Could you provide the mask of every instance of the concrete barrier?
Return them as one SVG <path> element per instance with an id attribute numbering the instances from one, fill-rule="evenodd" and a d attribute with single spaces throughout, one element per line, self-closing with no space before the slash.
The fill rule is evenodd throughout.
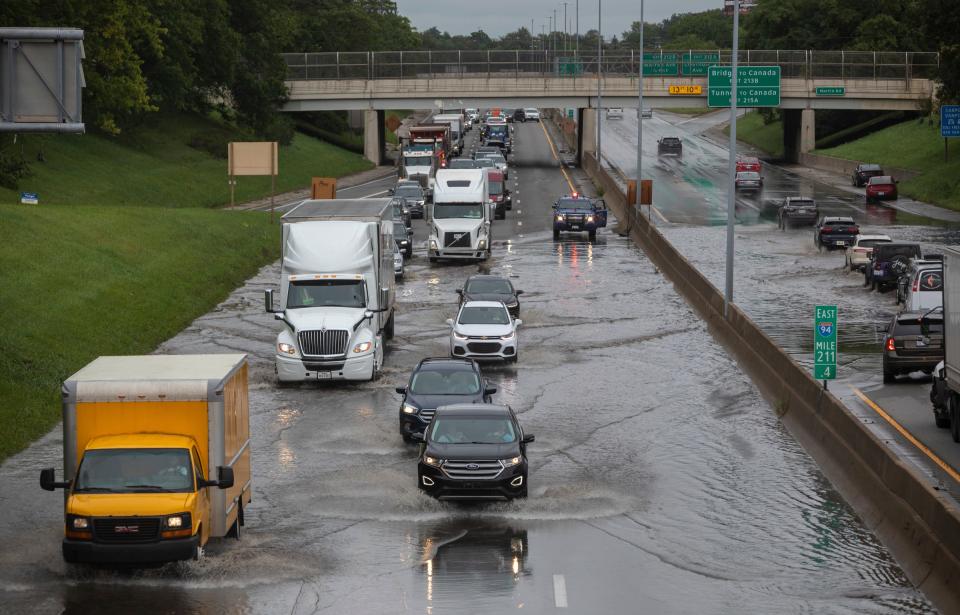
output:
<path id="1" fill-rule="evenodd" d="M 862 161 L 837 158 L 820 154 L 806 153 L 800 153 L 798 161 L 802 165 L 821 170 L 839 173 L 849 178 L 852 178 L 853 172 L 858 164 L 872 161 Z M 883 171 L 897 179 L 910 179 L 920 174 L 916 171 L 895 167 L 891 167 L 883 166 Z"/>
<path id="2" fill-rule="evenodd" d="M 912 582 L 944 613 L 960 613 L 960 508 L 950 496 L 938 491 L 916 467 L 903 460 L 833 395 L 827 391 L 770 339 L 765 332 L 735 305 L 724 318 L 722 294 L 633 206 L 627 206 L 625 195 L 613 177 L 591 155 L 583 157 L 584 169 L 596 184 L 604 189 L 604 199 L 620 220 L 620 231 L 628 234 L 706 322 L 713 336 L 730 350 L 743 370 L 749 375 L 791 433 L 817 462 L 826 476 L 890 550 Z"/>

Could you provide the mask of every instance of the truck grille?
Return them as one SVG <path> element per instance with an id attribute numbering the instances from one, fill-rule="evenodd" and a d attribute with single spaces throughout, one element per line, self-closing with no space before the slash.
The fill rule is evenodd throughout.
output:
<path id="1" fill-rule="evenodd" d="M 111 517 L 93 519 L 94 539 L 99 542 L 110 543 L 131 543 L 156 541 L 159 537 L 160 520 L 156 518 L 140 518 L 136 517 L 130 518 Z"/>
<path id="2" fill-rule="evenodd" d="M 494 353 L 500 351 L 502 345 L 498 342 L 470 342 L 466 345 L 471 352 L 482 353 Z"/>
<path id="3" fill-rule="evenodd" d="M 299 332 L 299 339 L 301 350 L 304 356 L 341 356 L 345 354 L 349 336 L 348 330 L 309 330 Z"/>
<path id="4" fill-rule="evenodd" d="M 570 224 L 574 224 L 578 225 L 583 224 L 584 218 L 582 215 L 566 215 L 565 218 L 566 222 Z"/>
<path id="5" fill-rule="evenodd" d="M 421 409 L 419 413 L 420 419 L 428 423 L 431 421 L 437 409 Z"/>
<path id="6" fill-rule="evenodd" d="M 445 474 L 453 479 L 469 480 L 476 479 L 494 479 L 502 472 L 503 467 L 498 460 L 456 460 L 445 462 L 442 467 Z"/>
<path id="7" fill-rule="evenodd" d="M 471 248 L 471 234 L 468 230 L 461 232 L 446 232 L 444 236 L 444 247 Z"/>

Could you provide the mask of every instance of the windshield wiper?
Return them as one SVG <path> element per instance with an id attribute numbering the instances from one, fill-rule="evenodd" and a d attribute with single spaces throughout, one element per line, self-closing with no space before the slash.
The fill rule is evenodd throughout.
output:
<path id="1" fill-rule="evenodd" d="M 111 488 L 103 487 L 92 486 L 88 487 L 84 487 L 78 488 L 73 491 L 78 492 L 85 492 L 89 491 L 106 492 L 114 492 L 115 490 Z"/>
<path id="2" fill-rule="evenodd" d="M 123 487 L 130 489 L 145 489 L 160 490 L 164 490 L 165 488 L 161 486 L 155 485 L 149 485 L 143 484 L 141 485 L 126 485 Z"/>

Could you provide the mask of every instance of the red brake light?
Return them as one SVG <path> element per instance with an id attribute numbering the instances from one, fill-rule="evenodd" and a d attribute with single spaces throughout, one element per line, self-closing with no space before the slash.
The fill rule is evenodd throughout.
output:
<path id="1" fill-rule="evenodd" d="M 573 197 L 571 198 L 578 198 L 579 196 L 580 195 L 576 192 L 573 192 L 571 196 Z"/>
<path id="2" fill-rule="evenodd" d="M 894 351 L 896 350 L 895 345 L 895 340 L 893 337 L 889 337 L 886 344 L 886 350 L 890 351 Z"/>

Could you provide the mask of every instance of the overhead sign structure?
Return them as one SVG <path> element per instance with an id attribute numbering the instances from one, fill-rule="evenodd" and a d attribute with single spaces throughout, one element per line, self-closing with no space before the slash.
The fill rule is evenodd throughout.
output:
<path id="1" fill-rule="evenodd" d="M 781 66 L 743 66 L 738 68 L 737 93 L 737 107 L 776 107 L 780 105 L 781 91 Z M 733 70 L 728 66 L 711 66 L 708 70 L 708 107 L 730 107 L 731 76 Z"/>
<path id="2" fill-rule="evenodd" d="M 838 311 L 836 305 L 819 305 L 815 307 L 814 320 L 814 378 L 820 380 L 831 380 L 836 378 L 837 364 L 837 355 Z"/>
<path id="3" fill-rule="evenodd" d="M 706 76 L 710 65 L 716 65 L 719 61 L 719 52 L 707 52 L 703 53 L 693 52 L 689 52 L 682 55 L 681 74 L 685 76 Z"/>
<path id="4" fill-rule="evenodd" d="M 815 96 L 837 97 L 845 96 L 845 87 L 841 86 L 831 86 L 827 87 L 815 87 Z"/>
<path id="5" fill-rule="evenodd" d="M 670 85 L 668 89 L 669 95 L 702 95 L 703 91 L 703 86 L 699 85 Z"/>
<path id="6" fill-rule="evenodd" d="M 643 76 L 675 76 L 679 74 L 679 54 L 675 53 L 643 53 Z"/>

